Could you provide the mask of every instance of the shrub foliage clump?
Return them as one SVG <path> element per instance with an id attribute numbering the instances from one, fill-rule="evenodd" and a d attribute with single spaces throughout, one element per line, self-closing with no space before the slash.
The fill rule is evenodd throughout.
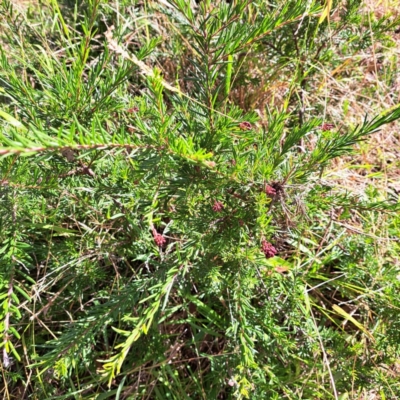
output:
<path id="1" fill-rule="evenodd" d="M 399 20 L 388 14 L 378 19 L 362 13 L 360 1 L 246 1 L 113 1 L 91 0 L 80 6 L 54 1 L 19 12 L 7 1 L 1 2 L 0 197 L 2 377 L 5 398 L 60 399 L 216 399 L 243 398 L 260 399 L 357 398 L 365 390 L 376 389 L 380 396 L 400 396 L 393 372 L 399 355 L 398 272 L 395 237 L 399 232 L 396 199 L 385 199 L 373 187 L 362 194 L 344 190 L 324 175 L 334 159 L 350 155 L 358 143 L 400 117 L 399 106 L 362 117 L 356 125 L 346 119 L 326 120 L 325 108 L 330 99 L 318 95 L 324 88 L 328 70 L 338 73 L 343 58 L 354 58 L 376 38 L 389 46 Z"/>

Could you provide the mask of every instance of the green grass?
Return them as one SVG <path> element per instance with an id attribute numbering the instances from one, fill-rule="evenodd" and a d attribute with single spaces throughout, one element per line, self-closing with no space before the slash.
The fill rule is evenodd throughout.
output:
<path id="1" fill-rule="evenodd" d="M 358 1 L 336 2 L 272 1 L 202 1 L 197 5 L 181 0 L 157 2 L 117 2 L 93 0 L 76 7 L 71 3 L 54 1 L 19 12 L 7 0 L 0 5 L 0 157 L 0 282 L 2 350 L 0 385 L 4 399 L 364 399 L 394 399 L 399 397 L 399 237 L 400 227 L 398 193 L 390 185 L 396 170 L 386 162 L 386 149 L 373 144 L 388 132 L 396 139 L 400 107 L 387 94 L 393 89 L 397 72 L 394 33 L 400 21 L 393 13 L 377 17 L 366 11 Z M 375 75 L 363 77 L 366 56 L 373 58 Z M 396 152 L 393 139 L 387 150 Z"/>

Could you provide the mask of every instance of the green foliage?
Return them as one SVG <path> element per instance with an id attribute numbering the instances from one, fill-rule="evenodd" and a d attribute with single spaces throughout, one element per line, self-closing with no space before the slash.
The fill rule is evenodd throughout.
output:
<path id="1" fill-rule="evenodd" d="M 392 240 L 398 233 L 398 203 L 382 199 L 372 191 L 364 196 L 347 193 L 322 177 L 332 160 L 352 153 L 354 145 L 400 117 L 400 107 L 366 118 L 356 126 L 326 127 L 319 104 L 307 110 L 303 95 L 320 77 L 321 65 L 336 66 L 338 52 L 352 54 L 371 44 L 368 29 L 382 36 L 397 23 L 385 17 L 364 28 L 358 2 L 348 1 L 346 13 L 336 1 L 332 8 L 342 16 L 334 21 L 322 20 L 320 1 L 202 1 L 197 4 L 182 0 L 115 3 L 91 0 L 80 10 L 53 2 L 29 15 L 18 14 L 8 2 L 1 4 L 2 42 L 0 80 L 3 95 L 0 113 L 0 225 L 0 268 L 1 330 L 3 338 L 2 382 L 9 398 L 64 399 L 103 399 L 334 398 L 357 398 L 357 391 L 380 386 L 382 393 L 400 393 L 399 385 L 383 371 L 383 366 L 394 365 L 399 354 L 398 267 L 391 261 L 399 247 Z M 238 94 L 243 86 L 254 85 L 264 92 L 279 73 L 291 77 L 280 106 L 257 101 L 252 90 L 241 100 Z M 390 225 L 387 250 L 379 249 L 385 229 L 382 218 Z M 360 231 L 350 233 L 348 221 L 354 218 Z M 264 247 L 270 244 L 277 253 L 273 258 Z"/>

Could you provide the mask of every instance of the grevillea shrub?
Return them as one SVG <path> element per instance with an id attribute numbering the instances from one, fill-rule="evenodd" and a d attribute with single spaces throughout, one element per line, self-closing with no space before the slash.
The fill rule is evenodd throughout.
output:
<path id="1" fill-rule="evenodd" d="M 393 365 L 398 354 L 398 286 L 394 247 L 388 247 L 380 260 L 375 254 L 378 233 L 368 236 L 359 234 L 372 220 L 384 214 L 395 228 L 396 201 L 381 199 L 373 190 L 356 196 L 323 177 L 332 160 L 352 153 L 354 145 L 400 117 L 400 107 L 365 116 L 356 126 L 341 117 L 334 121 L 324 121 L 324 102 L 311 104 L 308 98 L 322 86 L 325 69 L 335 70 L 342 57 L 352 58 L 371 45 L 371 33 L 384 42 L 399 21 L 386 17 L 368 22 L 357 1 L 312 1 L 187 1 L 179 0 L 116 2 L 92 0 L 76 6 L 54 1 L 20 14 L 6 0 L 1 6 L 0 220 L 2 367 L 2 385 L 5 398 L 60 399 L 245 399 L 356 398 L 360 390 L 378 387 L 389 399 L 396 390 L 380 367 Z M 345 230 L 356 219 L 359 231 Z"/>

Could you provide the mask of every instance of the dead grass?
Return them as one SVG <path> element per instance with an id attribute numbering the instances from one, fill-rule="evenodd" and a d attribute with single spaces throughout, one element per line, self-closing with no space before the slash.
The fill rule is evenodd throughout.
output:
<path id="1" fill-rule="evenodd" d="M 379 42 L 372 38 L 373 45 L 355 59 L 344 61 L 343 65 L 339 72 L 343 75 L 346 70 L 351 70 L 352 74 L 351 79 L 340 79 L 339 73 L 331 74 L 326 70 L 326 80 L 325 93 L 329 100 L 326 110 L 326 119 L 340 124 L 342 120 L 346 125 L 357 125 L 364 117 L 385 111 L 397 105 L 400 100 L 400 33 L 392 33 L 393 48 L 386 48 Z M 400 123 L 396 122 L 386 126 L 379 132 L 373 135 L 364 143 L 359 145 L 356 154 L 352 157 L 338 159 L 327 173 L 327 176 L 353 192 L 363 193 L 368 185 L 372 185 L 382 191 L 384 196 L 392 192 L 400 191 Z M 388 14 L 398 16 L 400 12 L 398 1 L 382 1 L 366 0 L 364 10 L 373 12 L 378 18 Z M 391 83 L 386 79 L 390 72 L 395 76 Z M 344 113 L 346 107 L 348 112 Z"/>
<path id="2" fill-rule="evenodd" d="M 37 0 L 11 0 L 11 2 L 18 11 L 25 11 L 31 6 L 40 6 Z"/>
<path id="3" fill-rule="evenodd" d="M 347 101 L 349 112 L 345 118 L 346 123 L 356 124 L 366 115 L 372 115 L 377 112 L 383 112 L 397 105 L 400 101 L 400 33 L 394 32 L 391 36 L 394 47 L 386 48 L 372 37 L 373 45 L 361 55 L 361 62 L 348 63 L 347 68 L 352 68 L 352 72 L 357 71 L 358 80 L 340 80 L 333 76 L 329 77 L 329 91 L 333 94 L 335 102 L 327 107 L 327 116 L 334 121 L 340 121 L 344 106 Z M 362 195 L 370 185 L 378 189 L 382 196 L 382 200 L 389 197 L 398 197 L 400 193 L 400 125 L 398 121 L 384 127 L 381 131 L 369 138 L 366 142 L 359 145 L 354 156 L 336 160 L 333 166 L 327 173 L 326 178 L 337 183 L 348 190 Z M 365 0 L 365 11 L 372 11 L 377 18 L 390 14 L 397 17 L 400 12 L 399 1 L 383 1 Z M 381 400 L 378 391 L 372 390 L 361 394 L 359 400 Z M 397 364 L 390 369 L 392 376 L 399 376 L 399 370 Z M 385 221 L 381 219 L 375 228 L 379 230 L 386 226 Z M 384 78 L 391 72 L 395 77 L 390 83 Z M 383 257 L 383 253 L 376 256 Z"/>

